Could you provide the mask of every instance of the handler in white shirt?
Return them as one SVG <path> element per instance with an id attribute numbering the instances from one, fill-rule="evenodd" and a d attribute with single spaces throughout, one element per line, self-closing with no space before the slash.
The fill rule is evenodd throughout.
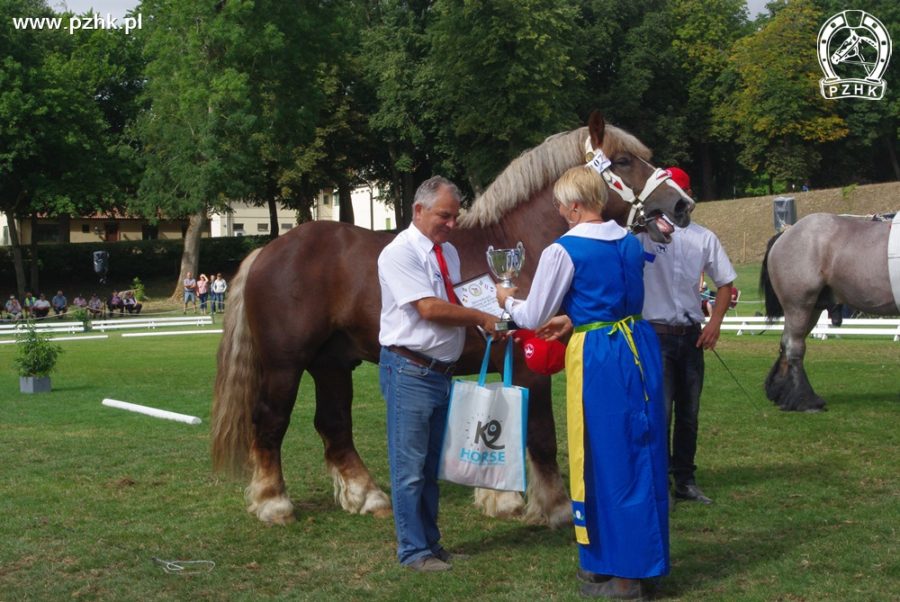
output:
<path id="1" fill-rule="evenodd" d="M 647 233 L 638 234 L 648 259 L 644 271 L 645 297 L 642 314 L 651 324 L 659 337 L 664 369 L 664 392 L 669 423 L 672 428 L 669 465 L 674 484 L 674 498 L 709 504 L 713 501 L 698 488 L 695 480 L 699 406 L 704 376 L 704 349 L 714 349 L 719 338 L 721 323 L 728 308 L 736 273 L 716 234 L 692 221 L 687 228 L 676 227 L 669 245 L 653 242 Z M 716 299 L 721 301 L 715 304 L 708 324 L 701 326 L 704 319 L 698 282 L 702 272 L 711 279 L 717 289 Z M 668 168 L 672 178 L 686 193 L 691 194 L 689 176 L 678 168 Z"/>

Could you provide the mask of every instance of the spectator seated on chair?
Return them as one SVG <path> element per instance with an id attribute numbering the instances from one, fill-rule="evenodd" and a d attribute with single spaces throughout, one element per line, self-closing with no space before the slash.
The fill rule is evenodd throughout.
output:
<path id="1" fill-rule="evenodd" d="M 107 305 L 110 315 L 113 315 L 117 310 L 120 314 L 124 314 L 124 305 L 122 299 L 119 295 L 118 291 L 113 291 L 110 297 L 107 302 Z"/>
<path id="2" fill-rule="evenodd" d="M 17 321 L 23 318 L 23 309 L 20 303 L 14 295 L 11 295 L 4 305 L 4 308 L 12 321 Z"/>
<path id="3" fill-rule="evenodd" d="M 32 309 L 32 316 L 35 318 L 44 318 L 48 316 L 51 308 L 51 305 L 42 292 L 38 299 L 33 302 Z"/>
<path id="4" fill-rule="evenodd" d="M 81 293 L 77 293 L 79 294 L 74 298 L 72 305 L 76 308 L 81 308 L 86 309 L 88 306 L 88 302 Z"/>
<path id="5" fill-rule="evenodd" d="M 68 307 L 68 303 L 67 299 L 64 295 L 62 290 L 58 290 L 57 294 L 51 299 L 51 305 L 54 312 L 57 317 L 62 318 L 62 314 L 66 314 Z"/>
<path id="6" fill-rule="evenodd" d="M 142 304 L 137 302 L 132 291 L 127 291 L 123 293 L 122 300 L 123 305 L 125 310 L 130 314 L 140 314 L 142 308 Z"/>
<path id="7" fill-rule="evenodd" d="M 708 285 L 705 280 L 701 277 L 700 291 L 701 307 L 704 316 L 709 317 L 711 313 L 711 308 L 714 303 L 716 292 L 709 289 Z"/>
<path id="8" fill-rule="evenodd" d="M 32 308 L 36 300 L 36 299 L 30 291 L 26 291 L 22 304 L 24 311 L 23 313 L 26 318 L 30 317 Z"/>
<path id="9" fill-rule="evenodd" d="M 729 309 L 734 310 L 737 306 L 740 300 L 741 292 L 737 287 L 732 287 L 731 296 L 729 303 Z M 709 307 L 711 308 L 715 306 L 716 300 L 714 293 L 709 302 Z"/>
<path id="10" fill-rule="evenodd" d="M 103 303 L 96 294 L 92 294 L 92 295 L 87 305 L 87 309 L 92 319 L 93 318 L 99 318 L 103 317 L 104 312 L 104 308 Z"/>

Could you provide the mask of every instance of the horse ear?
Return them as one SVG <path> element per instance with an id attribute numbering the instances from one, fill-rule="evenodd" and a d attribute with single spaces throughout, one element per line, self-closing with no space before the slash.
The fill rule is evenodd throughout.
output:
<path id="1" fill-rule="evenodd" d="M 601 149 L 604 137 L 605 129 L 605 121 L 600 111 L 595 110 L 591 112 L 588 121 L 588 125 L 590 136 L 591 144 L 594 149 Z"/>

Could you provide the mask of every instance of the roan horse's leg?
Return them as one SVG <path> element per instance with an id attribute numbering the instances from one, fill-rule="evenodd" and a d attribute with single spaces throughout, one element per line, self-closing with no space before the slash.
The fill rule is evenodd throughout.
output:
<path id="1" fill-rule="evenodd" d="M 803 365 L 806 348 L 806 338 L 816 324 L 819 312 L 813 302 L 799 307 L 785 308 L 785 324 L 782 336 L 779 355 L 771 369 L 765 383 L 766 396 L 783 410 L 813 412 L 821 411 L 825 405 L 825 401 L 815 393 L 809 381 Z"/>
<path id="2" fill-rule="evenodd" d="M 316 384 L 316 408 L 314 424 L 324 444 L 326 466 L 333 479 L 335 500 L 346 511 L 360 514 L 371 513 L 378 517 L 391 516 L 391 504 L 389 498 L 375 483 L 355 448 L 352 436 L 351 404 L 353 395 L 352 384 L 352 366 L 345 357 L 321 353 L 309 368 Z"/>

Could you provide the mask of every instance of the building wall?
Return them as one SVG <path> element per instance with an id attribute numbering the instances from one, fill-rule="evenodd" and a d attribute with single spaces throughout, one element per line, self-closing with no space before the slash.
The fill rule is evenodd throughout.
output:
<path id="1" fill-rule="evenodd" d="M 187 227 L 187 220 L 163 220 L 152 226 L 146 219 L 120 218 L 79 217 L 69 219 L 68 242 L 79 243 L 121 240 L 168 239 L 182 239 Z M 256 207 L 245 203 L 232 203 L 232 211 L 211 214 L 207 232 L 202 235 L 213 237 L 269 234 L 270 229 L 269 215 L 267 206 Z M 393 209 L 387 206 L 379 197 L 380 192 L 377 186 L 362 186 L 352 191 L 351 200 L 353 207 L 355 224 L 360 227 L 375 230 L 388 230 L 396 228 Z M 324 189 L 318 195 L 312 212 L 314 220 L 338 221 L 340 213 L 339 201 L 336 189 Z M 59 219 L 38 219 L 38 242 L 65 242 Z M 278 212 L 279 233 L 284 233 L 297 225 L 297 212 L 281 206 Z M 19 225 L 20 244 L 24 245 L 31 244 L 31 220 L 23 220 Z M 0 213 L 0 245 L 10 245 L 6 215 Z"/>
<path id="2" fill-rule="evenodd" d="M 267 205 L 259 207 L 240 202 L 231 203 L 232 212 L 213 213 L 210 218 L 210 229 L 212 237 L 263 235 L 270 233 L 270 219 Z M 279 233 L 283 233 L 294 227 L 297 223 L 296 212 L 280 205 L 278 212 Z"/>

